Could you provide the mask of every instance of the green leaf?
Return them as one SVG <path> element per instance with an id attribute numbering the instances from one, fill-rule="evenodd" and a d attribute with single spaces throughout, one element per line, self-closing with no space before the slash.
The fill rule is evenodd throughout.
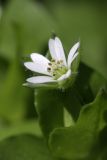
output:
<path id="1" fill-rule="evenodd" d="M 103 129 L 106 124 L 105 124 L 103 116 L 105 111 L 107 110 L 107 95 L 104 90 L 101 90 L 94 101 L 92 103 L 85 105 L 81 111 L 78 119 L 75 125 L 67 128 L 60 128 L 56 129 L 51 133 L 49 141 L 49 145 L 52 152 L 55 156 L 63 158 L 67 158 L 73 160 L 74 160 L 89 159 L 87 158 L 93 159 L 97 151 L 96 152 L 98 145 L 96 148 L 96 146 L 98 143 L 98 139 L 100 130 Z"/>
<path id="2" fill-rule="evenodd" d="M 40 160 L 51 160 L 53 159 L 50 155 L 47 149 L 43 140 L 44 139 L 37 138 L 36 136 L 28 135 L 19 135 L 21 136 L 12 137 L 5 140 L 1 142 L 0 143 L 0 159 L 3 160 L 37 160 L 35 159 Z"/>
<path id="3" fill-rule="evenodd" d="M 39 118 L 41 128 L 45 136 L 48 138 L 48 137 L 50 133 L 55 128 L 59 128 L 57 127 L 63 126 L 63 106 L 61 100 L 61 92 L 59 90 L 45 89 L 39 89 L 41 90 L 36 90 L 35 95 L 35 105 Z"/>
<path id="4" fill-rule="evenodd" d="M 100 139 L 100 147 L 99 148 L 100 151 L 99 151 L 99 154 L 98 154 L 100 158 L 98 160 L 101 159 L 101 160 L 106 160 L 107 159 L 107 125 L 106 125 L 106 127 L 104 127 L 104 129 L 101 132 L 99 138 Z M 107 111 L 106 111 L 107 112 Z M 107 124 L 107 123 L 106 123 Z"/>

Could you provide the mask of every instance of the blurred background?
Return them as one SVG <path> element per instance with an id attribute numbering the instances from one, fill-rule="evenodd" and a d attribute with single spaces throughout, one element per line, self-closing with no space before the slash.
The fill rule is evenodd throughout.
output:
<path id="1" fill-rule="evenodd" d="M 1 0 L 0 3 L 0 125 L 1 129 L 17 125 L 30 132 L 36 132 L 35 124 L 33 123 L 37 117 L 34 105 L 34 89 L 24 87 L 21 85 L 25 82 L 26 78 L 31 76 L 32 74 L 24 68 L 23 64 L 27 59 L 32 52 L 37 52 L 45 55 L 48 50 L 48 41 L 53 32 L 60 37 L 62 41 L 67 54 L 72 45 L 79 40 L 81 43 L 81 63 L 83 64 L 92 70 L 92 73 L 90 79 L 90 85 L 94 96 L 98 90 L 107 80 L 107 6 L 107 0 L 77 0 L 79 1 L 71 0 L 6 0 Z M 89 72 L 83 70 L 82 74 L 83 78 L 86 77 Z"/>

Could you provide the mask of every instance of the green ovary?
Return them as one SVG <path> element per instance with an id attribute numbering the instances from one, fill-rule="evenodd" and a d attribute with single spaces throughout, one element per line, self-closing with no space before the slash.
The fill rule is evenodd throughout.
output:
<path id="1" fill-rule="evenodd" d="M 53 78 L 56 80 L 61 77 L 61 76 L 67 72 L 67 68 L 64 66 L 60 68 L 58 68 L 55 70 L 53 70 Z"/>

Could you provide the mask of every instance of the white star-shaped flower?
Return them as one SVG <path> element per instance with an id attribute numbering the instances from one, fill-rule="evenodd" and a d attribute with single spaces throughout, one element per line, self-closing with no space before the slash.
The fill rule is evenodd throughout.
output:
<path id="1" fill-rule="evenodd" d="M 54 84 L 61 84 L 72 76 L 71 65 L 74 60 L 77 56 L 79 52 L 78 53 L 78 49 L 80 45 L 80 43 L 78 42 L 72 47 L 68 55 L 67 61 L 66 59 L 63 47 L 61 42 L 59 38 L 57 37 L 54 38 L 56 39 L 50 39 L 49 42 L 49 48 L 52 59 L 50 60 L 40 54 L 36 53 L 32 53 L 30 56 L 32 60 L 32 62 L 25 62 L 24 64 L 26 68 L 32 71 L 43 75 L 39 76 L 36 76 L 29 78 L 26 80 L 28 84 L 35 86 Z"/>

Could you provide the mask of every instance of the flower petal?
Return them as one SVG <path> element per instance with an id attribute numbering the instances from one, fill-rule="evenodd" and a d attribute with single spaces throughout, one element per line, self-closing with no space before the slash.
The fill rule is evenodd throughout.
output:
<path id="1" fill-rule="evenodd" d="M 78 56 L 79 52 L 76 52 L 73 57 L 71 63 L 72 63 L 74 59 Z"/>
<path id="2" fill-rule="evenodd" d="M 66 72 L 67 73 L 63 75 L 57 80 L 60 81 L 64 80 L 70 77 L 71 75 L 71 69 L 70 69 Z"/>
<path id="3" fill-rule="evenodd" d="M 77 51 L 80 45 L 80 43 L 78 41 L 71 49 L 69 53 L 68 58 L 67 65 L 68 63 L 68 68 L 70 68 L 72 62 L 76 57 L 78 54 L 77 55 L 78 52 Z M 76 54 L 75 55 L 75 53 L 76 53 Z"/>
<path id="4" fill-rule="evenodd" d="M 52 58 L 56 60 L 57 60 L 57 55 L 55 49 L 55 41 L 52 39 L 50 39 L 48 44 L 49 46 L 50 53 Z"/>
<path id="5" fill-rule="evenodd" d="M 62 44 L 59 38 L 57 36 L 54 41 L 54 39 L 50 39 L 49 42 L 49 47 L 50 53 L 53 59 L 57 60 L 58 61 L 63 60 L 65 66 L 67 66 L 67 64 L 64 51 Z"/>
<path id="6" fill-rule="evenodd" d="M 27 79 L 26 81 L 30 83 L 37 84 L 44 83 L 48 83 L 55 82 L 57 81 L 52 79 L 54 78 L 47 76 L 35 76 L 37 77 L 32 77 Z"/>
<path id="7" fill-rule="evenodd" d="M 55 39 L 55 49 L 57 56 L 58 60 L 63 60 L 65 66 L 67 66 L 65 55 L 63 47 L 61 42 L 59 38 L 57 36 Z"/>
<path id="8" fill-rule="evenodd" d="M 48 64 L 50 62 L 47 58 L 40 54 L 36 53 L 32 53 L 31 56 L 32 61 L 36 63 L 43 63 Z"/>
<path id="9" fill-rule="evenodd" d="M 52 75 L 47 71 L 48 65 L 49 64 L 42 62 L 40 64 L 40 61 L 36 63 L 32 62 L 25 62 L 24 64 L 26 68 L 34 72 L 41 73 L 41 74 Z"/>

